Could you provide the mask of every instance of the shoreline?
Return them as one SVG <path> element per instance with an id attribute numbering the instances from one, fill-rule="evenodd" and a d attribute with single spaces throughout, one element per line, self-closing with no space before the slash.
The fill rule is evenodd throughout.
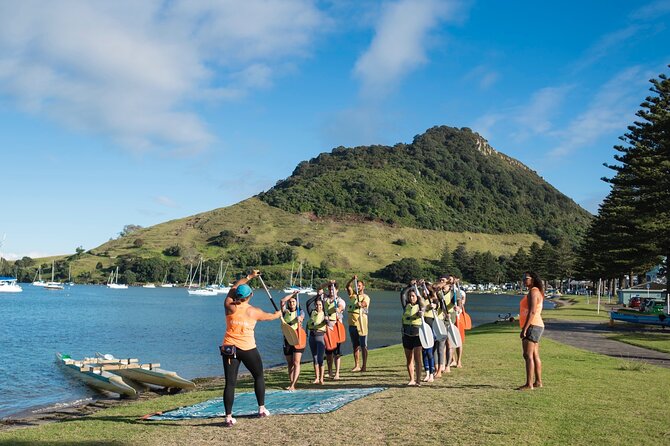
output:
<path id="1" fill-rule="evenodd" d="M 142 392 L 137 399 L 107 397 L 106 395 L 78 400 L 57 402 L 50 405 L 32 407 L 0 419 L 0 432 L 38 426 L 46 424 L 79 419 L 105 409 L 122 405 L 133 404 L 140 401 L 145 401 L 169 395 L 165 390 L 153 390 Z M 225 382 L 223 374 L 214 376 L 193 378 L 192 381 L 196 383 L 196 391 L 205 391 L 224 386 Z M 554 303 L 554 309 L 573 304 L 572 299 L 562 297 L 557 299 L 545 299 L 545 301 Z M 276 371 L 287 366 L 283 364 L 275 364 L 264 369 L 265 372 Z M 248 371 L 240 372 L 239 377 L 250 375 Z M 370 350 L 388 347 L 390 345 L 383 345 Z M 306 360 L 301 364 L 308 364 L 312 361 Z"/>

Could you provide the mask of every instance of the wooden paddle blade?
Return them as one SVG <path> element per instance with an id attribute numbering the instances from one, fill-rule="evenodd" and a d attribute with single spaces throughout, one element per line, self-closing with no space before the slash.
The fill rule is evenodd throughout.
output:
<path id="1" fill-rule="evenodd" d="M 432 323 L 432 327 L 435 339 L 439 341 L 444 339 L 448 336 L 447 327 L 442 319 L 435 318 Z"/>
<path id="2" fill-rule="evenodd" d="M 306 347 L 307 341 L 306 331 L 300 326 L 299 326 L 297 330 L 298 343 L 295 346 L 296 349 L 303 349 Z"/>
<path id="3" fill-rule="evenodd" d="M 448 333 L 448 339 L 451 347 L 455 347 L 457 348 L 462 346 L 462 340 L 458 329 L 453 323 L 449 323 L 447 327 Z"/>
<path id="4" fill-rule="evenodd" d="M 464 311 L 463 312 L 464 328 L 465 330 L 469 330 L 472 328 L 472 324 L 470 315 Z"/>
<path id="5" fill-rule="evenodd" d="M 422 323 L 419 329 L 419 335 L 421 344 L 424 349 L 428 349 L 433 348 L 434 344 L 434 338 L 432 330 L 429 324 L 425 322 L 422 317 Z"/>
<path id="6" fill-rule="evenodd" d="M 364 313 L 361 308 L 361 313 L 359 316 L 359 324 L 358 329 L 359 335 L 363 336 L 367 336 L 368 332 L 368 317 L 367 313 Z"/>
<path id="7" fill-rule="evenodd" d="M 338 342 L 342 343 L 346 341 L 346 332 L 345 327 L 343 323 L 337 320 L 336 325 L 336 329 L 338 333 Z"/>
<path id="8" fill-rule="evenodd" d="M 337 336 L 337 330 L 335 329 L 327 328 L 326 331 L 324 338 L 325 344 L 325 348 L 328 350 L 333 350 L 337 348 L 338 341 Z"/>
<path id="9" fill-rule="evenodd" d="M 281 318 L 281 326 L 282 332 L 286 340 L 289 345 L 295 346 L 299 343 L 298 334 L 296 331 Z"/>

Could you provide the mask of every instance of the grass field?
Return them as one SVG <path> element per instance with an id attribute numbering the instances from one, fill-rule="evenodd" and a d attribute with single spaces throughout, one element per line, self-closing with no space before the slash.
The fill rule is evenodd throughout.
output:
<path id="1" fill-rule="evenodd" d="M 670 330 L 666 330 L 665 332 L 641 332 L 617 334 L 608 337 L 612 339 L 629 344 L 666 353 L 670 353 Z"/>
<path id="2" fill-rule="evenodd" d="M 524 392 L 513 390 L 525 380 L 517 325 L 489 324 L 467 332 L 464 366 L 437 381 L 418 388 L 408 388 L 402 347 L 392 346 L 370 352 L 370 370 L 364 374 L 343 373 L 343 382 L 326 382 L 327 387 L 387 386 L 388 390 L 354 402 L 328 415 L 273 416 L 263 419 L 238 419 L 238 424 L 230 429 L 222 427 L 220 419 L 174 422 L 151 422 L 139 420 L 144 415 L 221 396 L 221 381 L 212 382 L 209 389 L 129 404 L 101 411 L 83 419 L 0 433 L 0 444 L 105 444 L 109 445 L 285 444 L 295 445 L 320 444 L 420 444 L 437 443 L 475 445 L 565 444 L 578 445 L 652 445 L 667 444 L 670 422 L 666 399 L 670 392 L 670 370 L 595 354 L 543 339 L 541 345 L 545 388 Z M 278 370 L 267 373 L 268 388 L 278 388 L 286 384 L 286 371 Z M 299 388 L 311 388 L 312 365 L 304 365 Z M 565 308 L 547 312 L 547 317 L 573 318 L 574 310 Z M 352 357 L 344 357 L 343 370 L 351 369 Z M 241 382 L 240 390 L 249 390 L 251 382 L 247 379 Z"/>

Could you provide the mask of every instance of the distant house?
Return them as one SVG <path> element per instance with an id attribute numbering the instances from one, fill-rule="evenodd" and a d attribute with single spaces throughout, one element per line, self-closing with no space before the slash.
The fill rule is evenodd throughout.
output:
<path id="1" fill-rule="evenodd" d="M 666 286 L 667 285 L 653 282 L 647 282 L 625 289 L 620 289 L 617 291 L 618 297 L 618 303 L 628 306 L 631 298 L 636 297 L 644 298 L 648 297 L 660 301 L 665 301 L 667 294 Z"/>

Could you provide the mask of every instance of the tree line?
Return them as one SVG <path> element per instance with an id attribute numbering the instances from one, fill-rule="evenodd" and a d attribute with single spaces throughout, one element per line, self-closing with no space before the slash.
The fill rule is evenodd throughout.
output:
<path id="1" fill-rule="evenodd" d="M 622 144 L 615 146 L 614 164 L 604 164 L 614 172 L 612 177 L 602 179 L 612 186 L 608 195 L 600 206 L 598 214 L 593 221 L 585 236 L 579 252 L 579 268 L 583 275 L 595 281 L 600 278 L 616 280 L 624 287 L 623 278 L 643 274 L 654 266 L 664 262 L 663 274 L 667 274 L 667 263 L 670 256 L 670 81 L 665 74 L 660 74 L 658 78 L 650 80 L 652 94 L 641 103 L 636 120 L 628 127 L 628 131 L 621 138 Z"/>

